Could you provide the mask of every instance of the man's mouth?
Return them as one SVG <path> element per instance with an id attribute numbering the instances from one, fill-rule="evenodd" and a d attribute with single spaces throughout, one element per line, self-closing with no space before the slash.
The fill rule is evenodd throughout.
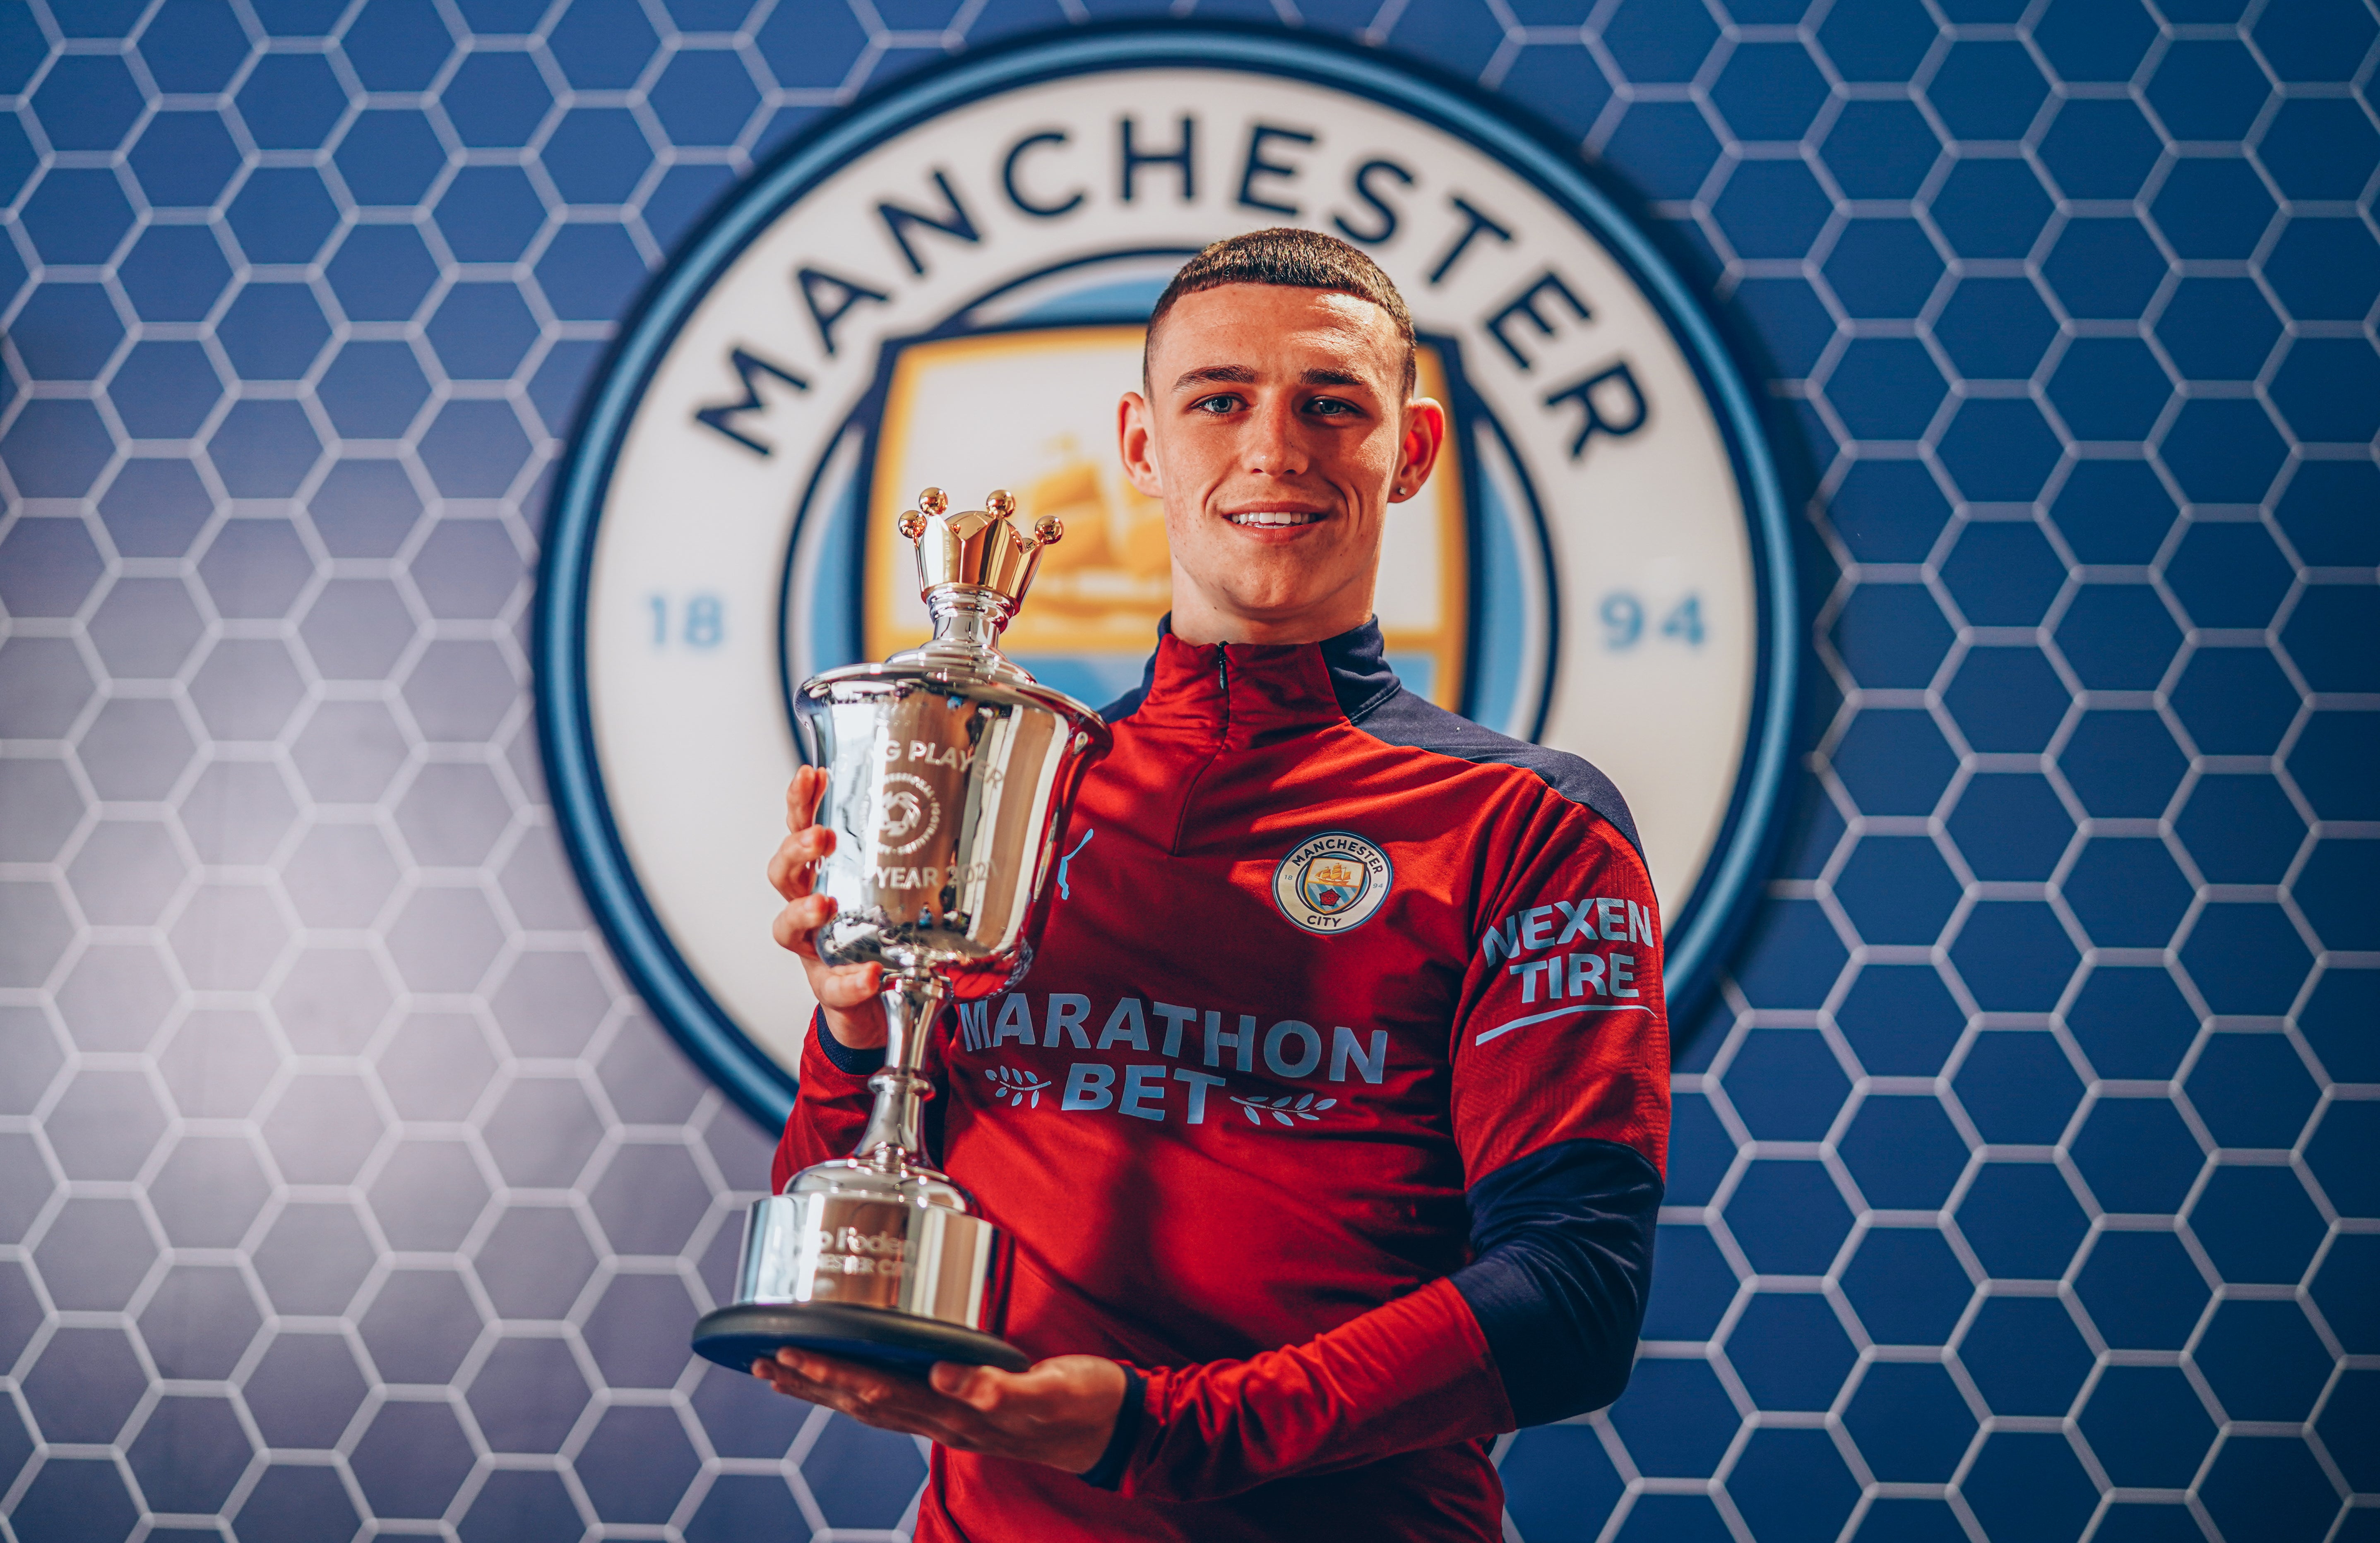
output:
<path id="1" fill-rule="evenodd" d="M 1229 514 L 1224 517 L 1236 525 L 1263 527 L 1295 526 L 1318 522 L 1323 516 L 1316 512 L 1270 511 L 1253 511 Z"/>

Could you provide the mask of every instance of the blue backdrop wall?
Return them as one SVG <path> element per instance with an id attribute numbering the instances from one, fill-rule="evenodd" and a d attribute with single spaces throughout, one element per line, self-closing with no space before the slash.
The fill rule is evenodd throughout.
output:
<path id="1" fill-rule="evenodd" d="M 2373 7 L 2340 0 L 1286 0 L 1215 7 L 1356 37 L 1500 90 L 1634 186 L 1741 328 L 1795 476 L 1813 663 L 1797 816 L 1718 1007 L 1682 1032 L 1671 1184 L 1645 1358 L 1614 1410 L 1509 1444 L 1512 1533 L 1557 1539 L 2380 1539 L 2380 388 Z M 561 861 L 530 738 L 521 634 L 546 479 L 580 386 L 637 288 L 710 199 L 786 137 L 862 89 L 969 44 L 1114 8 L 1056 0 L 0 0 L 0 1537 L 330 1540 L 362 1528 L 471 1539 L 880 1537 L 910 1513 L 920 1453 L 687 1362 L 685 1327 L 719 1295 L 769 1139 L 703 1087 L 619 982 Z"/>

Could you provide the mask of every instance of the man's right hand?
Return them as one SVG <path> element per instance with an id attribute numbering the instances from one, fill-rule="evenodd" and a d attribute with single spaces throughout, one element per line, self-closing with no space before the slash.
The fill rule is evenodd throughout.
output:
<path id="1" fill-rule="evenodd" d="M 818 863 L 835 849 L 836 832 L 815 818 L 828 778 L 822 768 L 804 766 L 796 771 L 786 796 L 786 837 L 769 862 L 769 882 L 787 902 L 776 917 L 771 930 L 776 942 L 800 958 L 811 991 L 820 1004 L 828 1029 L 845 1048 L 881 1046 L 888 1040 L 888 1028 L 880 995 L 881 968 L 874 963 L 840 966 L 825 964 L 817 952 L 814 934 L 836 911 L 832 898 L 813 893 Z"/>

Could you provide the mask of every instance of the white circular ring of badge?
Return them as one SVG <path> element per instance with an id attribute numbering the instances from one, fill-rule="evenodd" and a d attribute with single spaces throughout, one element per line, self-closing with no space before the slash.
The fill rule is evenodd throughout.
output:
<path id="1" fill-rule="evenodd" d="M 1215 238 L 1270 223 L 1311 224 L 1361 243 L 1406 295 L 1424 344 L 1426 380 L 1447 395 L 1459 441 L 1420 496 L 1395 506 L 1378 610 L 1407 684 L 1500 730 L 1586 755 L 1629 797 L 1663 909 L 1672 995 L 1691 995 L 1753 889 L 1785 763 L 1796 621 L 1781 496 L 1743 380 L 1677 273 L 1575 159 L 1471 97 L 1405 73 L 1381 54 L 1295 35 L 1176 23 L 1054 37 L 954 60 L 823 125 L 733 195 L 654 283 L 591 392 L 550 515 L 535 635 L 541 734 L 558 820 L 597 917 L 648 1004 L 729 1092 L 763 1119 L 783 1115 L 811 1007 L 799 968 L 772 943 L 763 864 L 782 836 L 783 790 L 799 758 L 786 698 L 794 681 L 915 637 L 923 617 L 878 530 L 927 481 L 970 503 L 997 485 L 1019 488 L 1030 515 L 1065 500 L 1068 534 L 1013 634 L 1014 653 L 1050 682 L 1098 701 L 1149 647 L 1163 559 L 1109 465 L 1114 397 L 1137 384 L 1137 316 L 1184 256 Z"/>

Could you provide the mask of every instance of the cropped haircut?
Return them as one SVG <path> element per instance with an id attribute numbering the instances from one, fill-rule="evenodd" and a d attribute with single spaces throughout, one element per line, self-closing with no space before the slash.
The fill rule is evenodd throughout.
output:
<path id="1" fill-rule="evenodd" d="M 1208 246 L 1182 267 L 1159 299 L 1151 314 L 1144 345 L 1143 391 L 1149 387 L 1149 356 L 1160 327 L 1176 302 L 1189 295 L 1232 284 L 1258 284 L 1333 292 L 1353 295 L 1379 307 L 1392 319 L 1403 346 L 1402 394 L 1410 400 L 1416 385 L 1415 334 L 1410 312 L 1393 283 L 1368 256 L 1342 240 L 1318 232 L 1293 227 L 1272 227 L 1230 237 Z"/>

